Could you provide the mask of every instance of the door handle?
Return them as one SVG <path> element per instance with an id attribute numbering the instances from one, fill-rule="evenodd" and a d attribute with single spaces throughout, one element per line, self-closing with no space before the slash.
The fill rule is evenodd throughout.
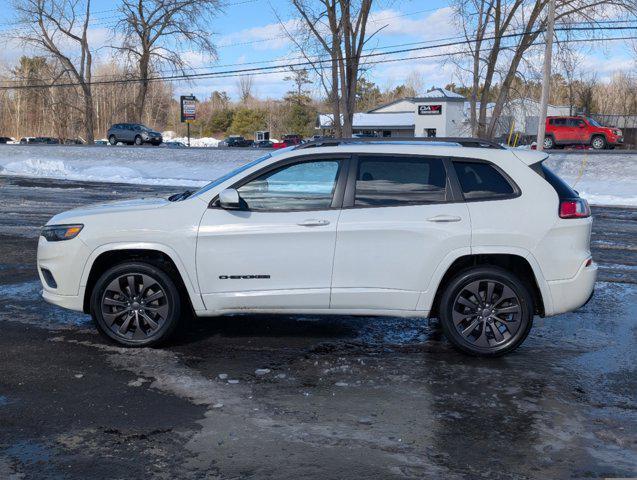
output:
<path id="1" fill-rule="evenodd" d="M 443 223 L 458 222 L 462 220 L 462 218 L 458 216 L 450 215 L 436 215 L 438 216 L 431 217 L 426 220 L 430 222 Z"/>
<path id="2" fill-rule="evenodd" d="M 300 226 L 310 227 L 317 226 L 325 226 L 330 224 L 331 223 L 327 220 L 323 219 L 308 219 L 297 224 Z"/>

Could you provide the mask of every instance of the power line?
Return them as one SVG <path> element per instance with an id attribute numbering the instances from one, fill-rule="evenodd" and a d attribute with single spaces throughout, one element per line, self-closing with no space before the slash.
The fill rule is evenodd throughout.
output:
<path id="1" fill-rule="evenodd" d="M 215 78 L 215 77 L 224 78 L 228 76 L 242 76 L 239 74 L 254 74 L 261 72 L 279 73 L 282 68 L 300 67 L 331 62 L 331 57 L 312 61 L 308 61 L 278 65 L 212 72 L 158 76 L 150 77 L 146 80 L 150 82 L 161 81 L 174 81 L 194 79 Z M 458 42 L 448 42 L 435 45 L 407 48 L 385 52 L 374 52 L 361 55 L 360 58 L 372 58 L 382 56 L 401 54 L 425 50 L 471 44 L 476 40 L 466 40 Z M 0 90 L 12 90 L 43 88 L 74 87 L 80 85 L 76 82 L 32 85 L 6 86 L 0 86 Z M 126 79 L 100 80 L 90 82 L 91 85 L 122 84 L 143 82 L 143 78 L 128 78 Z M 555 28 L 556 31 L 632 30 L 636 27 L 607 27 L 603 28 L 589 27 L 581 27 L 577 28 Z M 529 34 L 541 34 L 545 29 L 539 29 L 532 32 L 512 33 L 482 38 L 482 41 L 489 41 L 499 39 L 513 38 Z M 633 37 L 616 37 L 614 38 L 580 39 L 565 40 L 571 43 L 579 42 L 610 41 L 624 39 L 633 39 Z M 411 58 L 391 59 L 367 63 L 388 63 L 394 61 L 414 60 L 416 56 Z M 453 54 L 466 54 L 466 52 L 447 52 L 439 56 L 449 56 Z M 349 57 L 344 57 L 339 60 L 347 60 Z"/>

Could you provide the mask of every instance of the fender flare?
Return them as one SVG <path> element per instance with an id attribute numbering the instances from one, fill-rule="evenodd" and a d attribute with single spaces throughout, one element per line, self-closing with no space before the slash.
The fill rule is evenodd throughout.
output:
<path id="1" fill-rule="evenodd" d="M 97 258 L 104 253 L 111 251 L 124 250 L 152 250 L 160 252 L 168 256 L 175 264 L 185 286 L 193 307 L 195 311 L 206 310 L 199 291 L 197 289 L 185 264 L 175 250 L 165 244 L 150 242 L 115 242 L 101 245 L 93 250 L 86 261 L 83 270 L 80 280 L 80 296 L 84 296 L 90 273 Z"/>
<path id="2" fill-rule="evenodd" d="M 514 255 L 525 259 L 530 265 L 532 270 L 543 301 L 545 315 L 550 316 L 554 310 L 551 291 L 538 262 L 531 252 L 523 248 L 507 246 L 481 246 L 479 247 L 466 247 L 454 250 L 448 253 L 440 263 L 432 275 L 429 283 L 426 289 L 421 292 L 416 309 L 420 311 L 430 312 L 432 308 L 434 299 L 444 275 L 458 258 L 471 255 L 494 254 Z"/>

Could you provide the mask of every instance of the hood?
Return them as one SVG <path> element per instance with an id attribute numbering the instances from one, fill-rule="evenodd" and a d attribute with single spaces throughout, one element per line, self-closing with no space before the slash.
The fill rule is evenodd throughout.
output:
<path id="1" fill-rule="evenodd" d="M 136 199 L 119 201 L 115 201 L 81 207 L 63 212 L 51 218 L 47 224 L 56 224 L 78 222 L 87 217 L 98 215 L 151 210 L 167 205 L 171 203 L 167 199 L 159 198 L 143 198 L 141 199 Z"/>

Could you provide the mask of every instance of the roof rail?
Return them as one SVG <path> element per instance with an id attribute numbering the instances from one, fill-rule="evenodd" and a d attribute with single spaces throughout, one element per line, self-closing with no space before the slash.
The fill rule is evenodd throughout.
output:
<path id="1" fill-rule="evenodd" d="M 294 150 L 317 147 L 337 146 L 342 145 L 367 143 L 390 144 L 421 143 L 449 143 L 456 144 L 462 147 L 479 148 L 502 149 L 506 148 L 494 141 L 484 139 L 467 137 L 365 137 L 359 138 L 329 138 L 313 141 L 296 146 Z"/>

